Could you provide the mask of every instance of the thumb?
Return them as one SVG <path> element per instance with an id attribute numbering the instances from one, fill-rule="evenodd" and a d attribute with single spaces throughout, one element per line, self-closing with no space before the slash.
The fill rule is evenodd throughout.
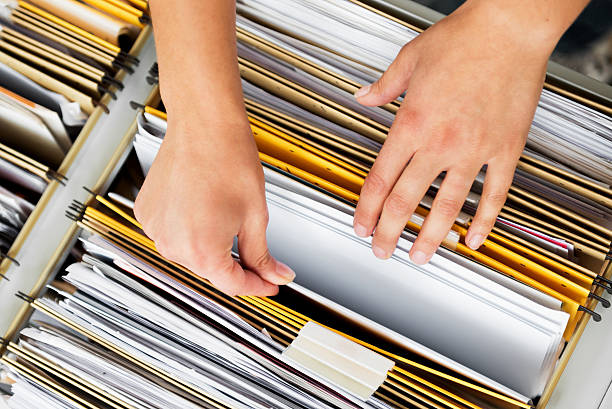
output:
<path id="1" fill-rule="evenodd" d="M 413 51 L 415 47 L 408 42 L 400 51 L 393 62 L 389 66 L 388 68 L 378 80 L 372 84 L 364 86 L 355 92 L 354 96 L 360 104 L 367 106 L 378 106 L 386 104 L 394 100 L 399 96 L 407 89 L 410 78 L 416 64 L 416 59 Z"/>
<path id="2" fill-rule="evenodd" d="M 242 230 L 238 235 L 238 247 L 241 261 L 245 268 L 257 274 L 265 280 L 273 284 L 279 285 L 283 285 L 293 281 L 295 274 L 287 265 L 274 259 L 271 255 L 268 248 L 266 238 L 266 229 L 267 225 L 266 218 L 245 223 Z"/>

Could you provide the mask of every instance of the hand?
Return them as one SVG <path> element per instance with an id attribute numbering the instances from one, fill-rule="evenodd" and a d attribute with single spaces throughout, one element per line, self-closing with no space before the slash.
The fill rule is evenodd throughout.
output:
<path id="1" fill-rule="evenodd" d="M 527 26 L 533 23 L 531 6 L 514 7 L 487 0 L 481 2 L 469 1 L 448 17 L 436 24 L 405 46 L 381 78 L 373 84 L 363 88 L 356 93 L 359 102 L 368 106 L 377 106 L 390 102 L 406 91 L 406 95 L 385 143 L 365 182 L 355 214 L 354 227 L 357 235 L 366 237 L 374 233 L 372 244 L 374 254 L 381 259 L 390 257 L 407 222 L 432 182 L 443 171 L 447 172 L 430 212 L 410 253 L 411 259 L 418 264 L 426 264 L 446 236 L 460 210 L 476 176 L 484 164 L 488 166 L 480 204 L 466 238 L 467 245 L 476 250 L 483 242 L 493 226 L 512 182 L 514 169 L 523 149 L 545 77 L 547 60 L 560 34 L 546 26 L 537 32 Z"/>
<path id="2" fill-rule="evenodd" d="M 172 122 L 171 115 L 166 137 L 136 201 L 135 214 L 148 236 L 155 241 L 157 249 L 163 256 L 188 268 L 197 274 L 210 280 L 215 287 L 228 294 L 268 296 L 276 294 L 280 285 L 292 281 L 295 275 L 288 267 L 271 256 L 266 243 L 266 232 L 268 217 L 264 191 L 264 179 L 255 144 L 245 114 L 244 119 L 213 124 L 208 121 L 204 124 L 191 121 Z M 244 269 L 230 256 L 234 236 L 238 236 L 240 256 Z"/>

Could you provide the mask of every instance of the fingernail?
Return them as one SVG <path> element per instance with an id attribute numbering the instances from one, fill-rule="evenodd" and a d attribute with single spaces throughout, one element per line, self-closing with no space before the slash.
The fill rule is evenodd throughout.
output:
<path id="1" fill-rule="evenodd" d="M 373 246 L 373 248 L 372 249 L 375 256 L 380 259 L 387 259 L 389 258 L 389 254 L 383 249 L 377 246 Z"/>
<path id="2" fill-rule="evenodd" d="M 294 271 L 284 263 L 277 261 L 275 271 L 277 275 L 288 283 L 293 281 L 296 275 Z"/>
<path id="3" fill-rule="evenodd" d="M 372 85 L 366 85 L 368 86 L 364 86 L 355 92 L 354 95 L 355 98 L 359 98 L 369 94 L 370 90 L 371 92 Z"/>
<path id="4" fill-rule="evenodd" d="M 467 242 L 467 244 L 471 249 L 476 250 L 482 245 L 486 237 L 480 234 L 476 234 L 471 236 L 470 236 Z"/>
<path id="5" fill-rule="evenodd" d="M 426 254 L 425 252 L 419 251 L 415 251 L 413 255 L 411 256 L 411 260 L 416 264 L 422 265 L 427 263 L 430 259 L 430 255 Z"/>
<path id="6" fill-rule="evenodd" d="M 368 237 L 368 230 L 364 225 L 357 223 L 354 226 L 354 230 L 357 236 L 365 238 L 366 237 Z"/>

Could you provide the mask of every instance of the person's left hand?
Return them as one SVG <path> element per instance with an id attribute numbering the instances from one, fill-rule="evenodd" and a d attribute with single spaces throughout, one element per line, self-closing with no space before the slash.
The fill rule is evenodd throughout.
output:
<path id="1" fill-rule="evenodd" d="M 530 20 L 516 14 L 517 10 L 501 10 L 499 1 L 468 1 L 454 13 L 433 26 L 404 47 L 385 73 L 377 82 L 358 91 L 355 96 L 363 105 L 378 106 L 390 102 L 406 91 L 406 95 L 385 143 L 365 182 L 354 218 L 355 233 L 363 238 L 373 234 L 373 253 L 380 258 L 390 257 L 407 222 L 435 178 L 446 170 L 446 175 L 420 233 L 410 253 L 411 260 L 420 265 L 428 262 L 452 226 L 476 176 L 484 164 L 488 165 L 485 183 L 477 213 L 468 232 L 466 242 L 473 250 L 482 245 L 505 201 L 517 161 L 522 151 L 543 84 L 547 61 L 557 38 L 543 29 L 541 33 L 523 26 Z"/>

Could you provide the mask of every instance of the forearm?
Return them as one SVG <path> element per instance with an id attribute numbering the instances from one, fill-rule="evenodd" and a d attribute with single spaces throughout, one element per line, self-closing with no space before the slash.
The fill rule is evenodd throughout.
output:
<path id="1" fill-rule="evenodd" d="M 196 118 L 206 121 L 218 121 L 245 116 L 236 54 L 235 23 L 235 2 L 228 0 L 181 0 L 177 1 L 151 0 L 150 4 L 154 28 L 160 74 L 161 93 L 171 121 L 173 116 L 185 118 Z"/>
<path id="2" fill-rule="evenodd" d="M 237 59 L 235 31 L 235 3 L 231 0 L 150 0 L 159 62 L 161 94 L 168 113 L 168 128 L 164 140 L 135 203 L 134 213 L 162 255 L 206 278 L 218 289 L 230 295 L 243 294 L 262 296 L 276 295 L 279 285 L 288 283 L 295 275 L 288 267 L 275 260 L 268 251 L 266 240 L 267 212 L 264 185 L 264 176 L 244 105 Z M 232 258 L 230 250 L 236 237 L 243 267 Z"/>

